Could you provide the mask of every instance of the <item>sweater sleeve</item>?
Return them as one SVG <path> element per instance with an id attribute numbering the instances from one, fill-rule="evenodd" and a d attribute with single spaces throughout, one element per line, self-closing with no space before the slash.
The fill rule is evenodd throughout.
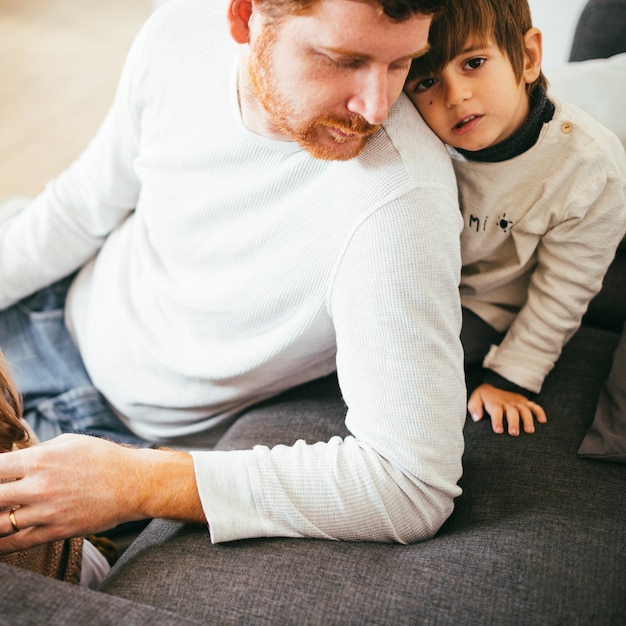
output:
<path id="1" fill-rule="evenodd" d="M 139 186 L 133 167 L 133 160 L 137 152 L 137 133 L 129 111 L 133 66 L 140 51 L 140 42 L 135 42 L 127 60 L 112 107 L 95 137 L 86 149 L 70 167 L 47 185 L 44 191 L 23 209 L 0 222 L 0 309 L 8 307 L 33 292 L 61 278 L 82 266 L 99 248 L 107 235 L 124 220 L 136 203 Z"/>
<path id="2" fill-rule="evenodd" d="M 353 233 L 338 265 L 329 298 L 329 307 L 336 330 L 338 377 L 348 409 L 346 423 L 352 436 L 311 444 L 300 441 L 293 446 L 261 447 L 246 451 L 193 453 L 199 490 L 214 543 L 250 537 L 282 536 L 412 543 L 432 536 L 453 510 L 453 500 L 460 492 L 457 482 L 461 475 L 462 431 L 465 415 L 465 392 L 460 341 L 460 308 L 458 288 L 460 269 L 459 235 L 460 221 L 456 200 L 448 190 L 417 190 L 397 204 L 372 213 Z"/>
<path id="3" fill-rule="evenodd" d="M 567 210 L 566 218 L 552 227 L 542 236 L 537 249 L 537 264 L 530 281 L 526 302 L 513 322 L 500 346 L 492 346 L 484 361 L 484 365 L 524 388 L 539 393 L 544 379 L 558 358 L 564 345 L 578 328 L 590 301 L 600 288 L 604 277 L 626 228 L 626 183 L 623 175 L 604 171 L 595 178 L 587 181 L 586 187 Z"/>

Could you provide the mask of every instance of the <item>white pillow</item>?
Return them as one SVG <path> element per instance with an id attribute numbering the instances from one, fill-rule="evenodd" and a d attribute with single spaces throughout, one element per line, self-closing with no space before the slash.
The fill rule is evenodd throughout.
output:
<path id="1" fill-rule="evenodd" d="M 622 53 L 606 59 L 595 59 L 578 62 L 565 63 L 545 70 L 544 72 L 549 82 L 549 92 L 560 98 L 578 106 L 615 133 L 626 149 L 626 117 L 624 110 L 626 99 L 626 53 Z"/>

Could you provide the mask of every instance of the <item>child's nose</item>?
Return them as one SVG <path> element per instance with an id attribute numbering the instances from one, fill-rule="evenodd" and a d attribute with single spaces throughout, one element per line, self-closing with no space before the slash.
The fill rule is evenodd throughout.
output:
<path id="1" fill-rule="evenodd" d="M 459 81 L 450 81 L 446 83 L 446 104 L 448 107 L 457 106 L 471 97 L 471 93 L 469 87 L 465 81 Z"/>

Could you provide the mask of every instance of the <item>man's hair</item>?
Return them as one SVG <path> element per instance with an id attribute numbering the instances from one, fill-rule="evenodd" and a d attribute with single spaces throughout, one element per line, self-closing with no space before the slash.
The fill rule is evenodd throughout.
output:
<path id="1" fill-rule="evenodd" d="M 522 78 L 525 60 L 524 34 L 532 27 L 531 13 L 527 0 L 447 0 L 444 8 L 434 19 L 429 32 L 430 49 L 425 55 L 413 60 L 407 80 L 436 75 L 453 59 L 463 51 L 469 39 L 473 38 L 478 45 L 484 45 L 490 40 L 508 57 L 518 80 Z M 547 80 L 541 72 L 539 77 L 526 88 L 529 94 L 538 84 L 547 90 Z"/>
<path id="2" fill-rule="evenodd" d="M 434 15 L 441 11 L 446 5 L 449 0 L 353 0 L 371 4 L 380 8 L 381 12 L 392 20 L 400 22 L 405 20 L 416 14 Z M 262 11 L 273 21 L 277 21 L 286 16 L 297 14 L 307 14 L 319 0 L 259 0 Z"/>
<path id="3" fill-rule="evenodd" d="M 11 451 L 14 447 L 18 448 L 27 447 L 29 439 L 29 434 L 20 419 L 22 409 L 21 398 L 12 381 L 5 361 L 0 351 L 0 452 Z"/>

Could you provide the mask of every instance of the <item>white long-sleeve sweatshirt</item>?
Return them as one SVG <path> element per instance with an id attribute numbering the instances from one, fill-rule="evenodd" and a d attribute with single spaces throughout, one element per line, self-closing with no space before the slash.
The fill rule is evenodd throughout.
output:
<path id="1" fill-rule="evenodd" d="M 446 151 L 403 96 L 359 157 L 346 162 L 315 160 L 295 144 L 254 135 L 243 126 L 236 96 L 236 51 L 223 16 L 225 7 L 198 0 L 184 0 L 167 5 L 152 16 L 132 47 L 112 109 L 87 151 L 23 211 L 0 226 L 0 306 L 6 307 L 36 289 L 84 265 L 69 293 L 67 319 L 93 382 L 133 431 L 153 441 L 177 441 L 221 429 L 245 406 L 337 369 L 352 436 L 327 442 L 236 452 L 194 452 L 197 481 L 213 541 L 272 535 L 410 542 L 431 536 L 451 512 L 461 470 L 465 394 L 459 333 L 460 219 L 454 174 Z"/>
<path id="2" fill-rule="evenodd" d="M 499 346 L 493 346 L 483 362 L 485 366 L 526 389 L 537 392 L 559 356 L 564 345 L 579 326 L 590 301 L 600 289 L 605 273 L 626 230 L 626 154 L 617 137 L 577 107 L 550 96 L 556 107 L 553 119 L 544 126 L 536 144 L 514 159 L 492 163 L 472 161 L 457 158 L 453 161 L 457 176 L 465 226 L 461 235 L 463 263 L 461 285 L 462 303 L 498 330 L 508 332 Z"/>

